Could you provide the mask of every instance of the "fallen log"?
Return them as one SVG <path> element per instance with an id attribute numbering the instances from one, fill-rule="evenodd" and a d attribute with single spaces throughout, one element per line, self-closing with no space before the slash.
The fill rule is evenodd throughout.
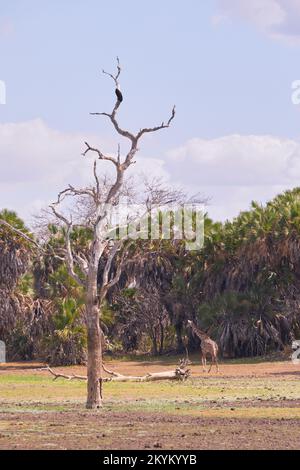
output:
<path id="1" fill-rule="evenodd" d="M 169 380 L 173 381 L 174 380 L 184 381 L 190 376 L 190 371 L 177 368 L 175 371 L 169 371 L 154 373 L 149 373 L 143 376 L 127 376 L 119 374 L 114 373 L 112 377 L 104 378 L 103 381 L 107 381 L 130 382 L 143 382 L 156 381 Z"/>
<path id="2" fill-rule="evenodd" d="M 47 367 L 38 369 L 38 371 L 47 371 L 52 375 L 55 377 L 53 379 L 54 381 L 59 378 L 64 378 L 68 380 L 75 380 L 73 379 L 80 380 L 87 380 L 87 377 L 85 376 L 73 375 L 75 374 L 69 375 L 54 372 L 48 365 Z"/>
<path id="3" fill-rule="evenodd" d="M 149 373 L 143 376 L 128 376 L 117 373 L 108 369 L 103 364 L 103 370 L 111 377 L 104 377 L 100 379 L 103 382 L 117 381 L 118 382 L 141 382 L 158 381 L 167 380 L 174 381 L 172 380 L 185 381 L 190 375 L 190 370 L 180 365 L 173 371 L 167 371 L 155 373 Z M 55 378 L 52 380 L 56 380 L 59 378 L 63 378 L 69 380 L 87 380 L 87 376 L 81 376 L 73 374 L 72 375 L 68 375 L 56 372 L 48 366 L 47 367 L 39 369 L 41 371 L 48 371 Z"/>

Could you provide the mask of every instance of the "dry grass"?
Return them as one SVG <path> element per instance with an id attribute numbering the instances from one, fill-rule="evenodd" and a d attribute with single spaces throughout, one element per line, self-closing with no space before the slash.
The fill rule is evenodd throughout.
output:
<path id="1" fill-rule="evenodd" d="M 300 440 L 300 368 L 289 362 L 271 362 L 267 363 L 221 364 L 221 374 L 201 374 L 199 365 L 192 366 L 192 378 L 184 383 L 164 382 L 134 383 L 108 383 L 104 385 L 105 407 L 99 412 L 87 412 L 84 408 L 86 386 L 85 382 L 60 379 L 53 381 L 49 373 L 36 370 L 40 364 L 20 364 L 0 365 L 0 448 L 70 448 L 141 448 L 154 446 L 157 440 L 163 448 L 253 448 L 298 448 Z M 125 374 L 137 374 L 142 375 L 146 372 L 173 369 L 177 358 L 154 361 L 138 361 L 114 360 L 109 362 L 109 367 Z M 85 375 L 84 367 L 59 368 L 59 370 Z M 202 433 L 206 429 L 206 438 Z M 239 439 L 234 438 L 238 432 Z"/>

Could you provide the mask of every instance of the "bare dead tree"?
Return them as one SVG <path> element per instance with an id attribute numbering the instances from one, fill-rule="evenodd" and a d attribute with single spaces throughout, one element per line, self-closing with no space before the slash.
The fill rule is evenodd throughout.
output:
<path id="1" fill-rule="evenodd" d="M 69 275 L 80 285 L 84 287 L 86 295 L 86 309 L 88 344 L 88 356 L 87 375 L 88 379 L 86 408 L 91 409 L 102 407 L 101 385 L 102 379 L 102 358 L 100 320 L 102 306 L 109 290 L 119 281 L 128 246 L 126 237 L 113 241 L 107 236 L 108 206 L 117 204 L 120 193 L 124 184 L 124 176 L 129 167 L 135 163 L 134 159 L 139 149 L 138 146 L 141 139 L 145 134 L 152 133 L 169 127 L 175 116 L 175 106 L 168 121 L 152 128 L 143 128 L 136 134 L 122 128 L 117 119 L 117 113 L 123 100 L 123 96 L 120 91 L 119 80 L 121 69 L 118 59 L 116 75 L 105 73 L 112 78 L 116 88 L 117 99 L 111 113 L 90 113 L 95 116 L 103 116 L 109 119 L 117 134 L 129 141 L 130 147 L 126 156 L 122 158 L 119 145 L 116 157 L 104 154 L 101 150 L 85 142 L 86 148 L 83 155 L 94 154 L 100 161 L 108 161 L 114 166 L 116 175 L 114 181 L 109 186 L 108 191 L 103 191 L 97 172 L 97 163 L 95 160 L 93 172 L 94 182 L 93 188 L 77 189 L 70 185 L 59 193 L 57 200 L 50 206 L 54 216 L 65 228 L 65 259 Z M 94 213 L 92 224 L 93 234 L 88 256 L 73 252 L 71 236 L 74 225 L 71 217 L 66 216 L 60 206 L 67 197 L 88 197 L 93 201 Z M 105 264 L 100 285 L 97 283 L 99 262 L 105 252 Z M 118 257 L 117 269 L 112 270 L 113 261 Z"/>
<path id="2" fill-rule="evenodd" d="M 94 182 L 92 187 L 78 189 L 70 185 L 59 193 L 56 201 L 49 206 L 52 214 L 59 225 L 64 227 L 65 246 L 52 255 L 65 261 L 69 275 L 85 290 L 88 349 L 87 380 L 87 397 L 86 408 L 91 409 L 102 407 L 102 371 L 103 367 L 100 320 L 102 306 L 109 290 L 119 282 L 125 260 L 128 253 L 128 237 L 124 236 L 118 239 L 113 239 L 109 235 L 107 230 L 110 216 L 108 208 L 118 204 L 122 189 L 126 188 L 125 175 L 130 166 L 135 163 L 134 159 L 139 149 L 138 146 L 143 136 L 160 130 L 169 128 L 175 116 L 175 105 L 168 121 L 154 127 L 140 129 L 136 134 L 122 128 L 117 119 L 117 114 L 123 100 L 123 96 L 120 90 L 119 79 L 122 72 L 118 58 L 116 75 L 102 71 L 113 80 L 115 86 L 116 100 L 112 113 L 91 113 L 91 115 L 108 117 L 118 135 L 128 140 L 130 145 L 128 153 L 122 158 L 119 144 L 116 156 L 104 154 L 100 149 L 85 142 L 86 148 L 82 156 L 92 154 L 96 157 L 93 168 L 93 174 Z M 70 197 L 72 201 L 86 199 L 90 200 L 89 209 L 89 219 L 85 226 L 92 230 L 92 240 L 86 253 L 78 252 L 72 243 L 72 232 L 79 226 L 73 220 L 72 210 L 67 217 L 62 204 Z M 115 169 L 115 176 L 112 182 L 102 182 L 97 173 L 97 160 L 110 162 Z M 13 227 L 9 226 L 11 230 L 17 233 L 43 252 L 43 248 L 34 240 L 23 234 Z M 99 285 L 98 272 L 100 259 L 104 259 L 104 266 L 101 281 Z M 1 220 L 1 224 L 8 226 L 9 224 Z"/>

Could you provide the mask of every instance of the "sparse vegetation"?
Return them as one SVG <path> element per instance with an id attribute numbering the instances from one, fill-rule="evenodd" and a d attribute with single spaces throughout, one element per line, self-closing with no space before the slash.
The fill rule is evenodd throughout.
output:
<path id="1" fill-rule="evenodd" d="M 53 380 L 46 372 L 36 370 L 37 364 L 12 364 L 7 367 L 0 365 L 0 448 L 48 449 L 154 449 L 156 444 L 160 444 L 161 449 L 206 449 L 229 448 L 250 449 L 296 448 L 299 444 L 299 399 L 300 395 L 299 368 L 290 362 L 263 363 L 258 360 L 235 364 L 230 361 L 221 364 L 221 372 L 217 375 L 202 374 L 198 356 L 192 356 L 192 377 L 186 382 L 168 382 L 126 383 L 110 382 L 104 384 L 107 401 L 101 413 L 83 412 L 82 407 L 86 391 L 86 382 L 74 380 L 70 382 L 62 379 Z M 110 368 L 125 374 L 142 374 L 163 369 L 172 370 L 179 357 L 164 358 L 144 361 L 120 361 L 105 359 Z M 84 368 L 76 366 L 57 369 L 67 374 L 74 372 L 78 374 L 85 373 Z"/>

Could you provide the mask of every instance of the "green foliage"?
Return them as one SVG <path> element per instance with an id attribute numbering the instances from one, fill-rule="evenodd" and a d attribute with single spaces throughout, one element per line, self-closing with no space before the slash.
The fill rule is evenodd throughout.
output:
<path id="1" fill-rule="evenodd" d="M 15 228 L 23 232 L 24 233 L 28 233 L 28 230 L 24 222 L 21 218 L 19 218 L 16 212 L 7 210 L 8 209 L 3 209 L 0 213 L 0 219 L 1 219 L 8 223 Z"/>
<path id="2" fill-rule="evenodd" d="M 51 335 L 44 338 L 42 342 L 41 355 L 45 361 L 51 365 L 69 365 L 84 364 L 86 361 L 86 345 L 87 347 L 86 332 L 82 326 L 77 326 L 73 328 L 67 327 L 60 330 L 55 330 Z"/>
<path id="3" fill-rule="evenodd" d="M 44 359 L 49 363 L 53 365 L 68 365 L 85 363 L 86 359 L 86 348 L 87 344 L 86 329 L 82 321 L 82 301 L 69 297 L 57 301 L 58 311 L 53 316 L 53 320 L 54 330 L 42 340 L 41 349 L 41 353 Z"/>
<path id="4" fill-rule="evenodd" d="M 34 346 L 27 327 L 26 322 L 23 318 L 22 320 L 18 320 L 7 342 L 8 356 L 11 360 L 32 360 L 34 356 Z"/>
<path id="5" fill-rule="evenodd" d="M 72 329 L 80 319 L 82 311 L 82 303 L 74 298 L 69 297 L 62 300 L 58 305 L 59 310 L 57 314 L 54 315 L 53 319 L 56 330 L 63 330 L 64 328 L 68 328 Z"/>
<path id="6" fill-rule="evenodd" d="M 102 310 L 101 326 L 113 342 L 129 350 L 148 349 L 153 345 L 153 350 L 168 350 L 181 345 L 185 322 L 189 318 L 196 318 L 200 326 L 208 331 L 218 342 L 223 354 L 233 356 L 264 354 L 269 351 L 282 349 L 300 329 L 300 187 L 278 196 L 264 206 L 252 201 L 250 210 L 241 212 L 234 220 L 223 223 L 215 222 L 206 216 L 204 223 L 205 240 L 203 249 L 197 252 L 186 252 L 183 242 L 164 239 L 163 233 L 158 241 L 137 240 L 127 248 L 136 261 L 127 265 L 121 277 L 119 285 L 114 288 Z M 56 363 L 68 363 L 84 361 L 86 344 L 86 333 L 83 319 L 84 313 L 84 291 L 69 275 L 64 262 L 52 254 L 64 247 L 64 228 L 49 224 L 50 237 L 45 245 L 46 255 L 35 259 L 33 273 L 25 273 L 28 265 L 26 255 L 22 263 L 22 254 L 26 244 L 18 235 L 12 234 L 4 228 L 1 232 L 0 242 L 4 248 L 1 253 L 0 281 L 11 277 L 9 288 L 13 290 L 19 277 L 17 293 L 35 298 L 45 298 L 51 301 L 52 308 L 50 333 L 44 334 L 44 356 Z M 87 255 L 92 235 L 90 231 L 83 228 L 76 228 L 71 235 L 74 252 Z M 30 355 L 31 339 L 26 346 L 26 336 L 29 332 L 14 320 L 4 324 L 16 326 L 14 348 L 18 344 L 22 357 Z M 0 216 L 22 231 L 27 231 L 25 226 L 15 213 L 6 210 L 1 212 Z M 128 288 L 134 278 L 138 287 Z M 174 213 L 170 220 L 174 226 Z M 163 348 L 156 346 L 161 341 Z"/>
<path id="7" fill-rule="evenodd" d="M 17 289 L 17 291 L 24 295 L 26 295 L 33 298 L 35 294 L 34 289 L 34 278 L 32 273 L 30 272 L 25 273 L 18 282 Z"/>
<path id="8" fill-rule="evenodd" d="M 122 295 L 127 298 L 129 299 L 133 299 L 136 295 L 138 291 L 136 288 L 126 288 L 122 290 Z"/>

